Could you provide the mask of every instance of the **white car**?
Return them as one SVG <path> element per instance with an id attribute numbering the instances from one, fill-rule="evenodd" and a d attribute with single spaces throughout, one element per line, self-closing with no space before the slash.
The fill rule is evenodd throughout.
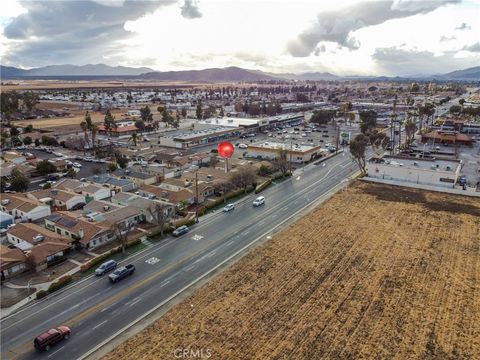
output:
<path id="1" fill-rule="evenodd" d="M 265 202 L 265 197 L 261 196 L 259 197 L 257 197 L 253 202 L 253 206 L 257 207 L 264 204 Z"/>
<path id="2" fill-rule="evenodd" d="M 82 167 L 82 164 L 76 162 L 72 164 L 73 167 L 80 168 Z"/>
<path id="3" fill-rule="evenodd" d="M 231 204 L 233 203 L 227 205 L 223 208 L 223 212 L 228 212 L 234 210 L 235 207 L 234 204 Z"/>
<path id="4" fill-rule="evenodd" d="M 248 145 L 242 143 L 237 146 L 242 149 L 247 149 L 248 147 Z"/>

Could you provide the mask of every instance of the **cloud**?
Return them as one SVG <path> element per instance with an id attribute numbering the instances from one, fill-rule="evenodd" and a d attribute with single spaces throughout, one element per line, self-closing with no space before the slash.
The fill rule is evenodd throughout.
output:
<path id="1" fill-rule="evenodd" d="M 480 42 L 477 42 L 469 46 L 466 46 L 462 49 L 464 50 L 472 52 L 480 52 Z"/>
<path id="2" fill-rule="evenodd" d="M 471 29 L 471 25 L 470 27 L 467 23 L 463 22 L 460 26 L 455 28 L 457 30 L 469 30 Z"/>
<path id="3" fill-rule="evenodd" d="M 480 56 L 473 56 L 461 58 L 455 57 L 456 51 L 447 52 L 441 55 L 437 55 L 428 51 L 410 51 L 393 47 L 387 48 L 378 48 L 372 56 L 373 59 L 379 68 L 379 73 L 402 75 L 427 74 L 432 74 L 445 73 L 456 70 L 476 66 L 480 60 Z"/>
<path id="4" fill-rule="evenodd" d="M 456 40 L 456 37 L 454 36 L 448 37 L 444 35 L 440 38 L 440 42 L 444 42 Z"/>
<path id="5" fill-rule="evenodd" d="M 198 1 L 190 0 L 185 0 L 184 4 L 181 8 L 181 15 L 186 18 L 191 19 L 200 18 L 203 16 L 198 7 L 197 2 Z"/>
<path id="6" fill-rule="evenodd" d="M 316 22 L 309 28 L 300 34 L 295 40 L 291 41 L 287 44 L 287 51 L 292 55 L 296 57 L 307 57 L 313 52 L 320 41 L 328 41 L 335 42 L 344 47 L 352 49 L 357 49 L 360 45 L 356 39 L 352 36 L 352 32 L 367 27 L 381 24 L 391 19 L 396 19 L 403 18 L 419 14 L 424 14 L 451 3 L 457 3 L 461 0 L 436 0 L 432 1 L 398 0 L 388 0 L 375 2 L 363 1 L 345 8 L 322 12 L 317 15 Z"/>
<path id="7" fill-rule="evenodd" d="M 24 66 L 33 66 L 62 63 L 69 61 L 80 64 L 95 59 L 101 59 L 103 54 L 108 56 L 121 48 L 118 42 L 133 35 L 124 29 L 125 22 L 132 19 L 136 19 L 149 12 L 153 12 L 160 7 L 175 3 L 175 0 L 163 0 L 159 2 L 151 1 L 26 1 L 20 4 L 29 11 L 12 19 L 10 23 L 4 28 L 4 36 L 8 41 L 8 48 L 3 60 L 12 64 L 20 64 Z M 95 51 L 103 53 L 97 55 Z"/>

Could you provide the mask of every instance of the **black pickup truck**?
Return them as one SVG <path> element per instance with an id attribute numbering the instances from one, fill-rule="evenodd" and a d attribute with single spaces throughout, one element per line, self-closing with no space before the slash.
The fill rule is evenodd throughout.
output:
<path id="1" fill-rule="evenodd" d="M 130 264 L 123 267 L 118 268 L 111 274 L 109 276 L 110 281 L 114 283 L 134 273 L 135 269 L 134 265 Z"/>

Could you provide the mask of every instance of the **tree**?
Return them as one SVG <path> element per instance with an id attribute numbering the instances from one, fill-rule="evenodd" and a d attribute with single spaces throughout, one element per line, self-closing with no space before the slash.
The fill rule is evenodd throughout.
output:
<path id="1" fill-rule="evenodd" d="M 91 132 L 92 148 L 94 155 L 95 153 L 96 147 L 95 147 L 97 132 L 98 134 L 98 128 L 97 124 L 92 124 L 91 127 Z"/>
<path id="2" fill-rule="evenodd" d="M 39 147 L 40 145 L 40 141 L 38 138 L 34 140 L 34 143 L 36 147 Z"/>
<path id="3" fill-rule="evenodd" d="M 466 101 L 464 98 L 460 98 L 462 99 L 459 99 L 459 103 L 463 109 L 463 107 Z"/>
<path id="4" fill-rule="evenodd" d="M 413 140 L 417 127 L 416 123 L 413 118 L 410 117 L 405 121 L 404 125 L 406 136 L 406 144 L 410 143 Z"/>
<path id="5" fill-rule="evenodd" d="M 43 160 L 39 162 L 38 161 L 36 168 L 37 172 L 42 176 L 53 173 L 57 172 L 57 169 L 55 165 L 47 160 Z"/>
<path id="6" fill-rule="evenodd" d="M 42 187 L 43 190 L 50 189 L 51 187 L 51 183 L 47 183 L 49 182 L 45 183 Z"/>
<path id="7" fill-rule="evenodd" d="M 256 176 L 255 171 L 252 167 L 248 166 L 240 168 L 237 172 L 232 172 L 229 179 L 229 182 L 233 185 L 238 188 L 243 188 L 245 193 L 246 193 L 247 189 L 248 186 L 254 184 L 256 181 Z"/>
<path id="8" fill-rule="evenodd" d="M 24 145 L 28 145 L 32 144 L 32 140 L 33 141 L 31 137 L 27 136 L 24 138 L 23 139 L 23 143 Z"/>
<path id="9" fill-rule="evenodd" d="M 117 127 L 115 121 L 115 117 L 113 116 L 112 115 L 109 109 L 106 112 L 104 120 L 104 125 L 105 129 L 109 134 L 111 137 L 111 131 Z"/>
<path id="10" fill-rule="evenodd" d="M 459 105 L 452 105 L 449 110 L 450 113 L 455 115 L 459 115 L 462 111 L 462 107 Z"/>
<path id="11" fill-rule="evenodd" d="M 31 91 L 28 91 L 23 94 L 22 98 L 24 107 L 26 108 L 28 114 L 30 114 L 37 104 L 39 104 L 39 98 L 37 94 Z"/>
<path id="12" fill-rule="evenodd" d="M 29 124 L 31 125 L 27 125 L 24 129 L 23 133 L 31 133 L 33 130 L 33 125 Z"/>
<path id="13" fill-rule="evenodd" d="M 11 177 L 10 182 L 11 186 L 11 190 L 18 192 L 23 192 L 27 190 L 30 184 L 30 180 L 20 171 L 17 169 L 13 169 L 11 173 Z"/>
<path id="14" fill-rule="evenodd" d="M 223 105 L 221 108 L 220 106 L 220 110 L 219 115 L 220 117 L 224 117 L 225 116 L 224 111 Z"/>
<path id="15" fill-rule="evenodd" d="M 13 136 L 18 136 L 20 133 L 18 129 L 14 126 L 12 125 L 10 128 L 10 135 Z"/>
<path id="16" fill-rule="evenodd" d="M 153 114 L 152 114 L 150 109 L 148 105 L 146 105 L 146 106 L 140 109 L 141 117 L 141 119 L 145 122 L 149 122 L 153 121 Z"/>
<path id="17" fill-rule="evenodd" d="M 0 97 L 0 109 L 2 116 L 3 119 L 7 120 L 8 123 L 11 119 L 11 115 L 17 111 L 19 107 L 19 99 L 18 95 L 15 91 L 12 91 L 8 92 L 1 92 Z"/>
<path id="18" fill-rule="evenodd" d="M 75 178 L 77 174 L 77 173 L 73 168 L 69 168 L 66 173 L 66 176 L 70 178 Z"/>
<path id="19" fill-rule="evenodd" d="M 22 142 L 18 136 L 11 136 L 10 141 L 13 147 L 14 146 L 21 146 L 22 144 Z"/>
<path id="20" fill-rule="evenodd" d="M 167 222 L 169 218 L 170 213 L 169 208 L 165 203 L 158 202 L 156 201 L 155 203 L 150 206 L 147 210 L 151 216 L 152 218 L 152 222 L 158 226 L 160 227 L 161 236 L 163 237 L 164 233 L 164 227 Z"/>
<path id="21" fill-rule="evenodd" d="M 363 134 L 359 134 L 351 141 L 349 145 L 351 154 L 354 159 L 357 163 L 362 174 L 367 176 L 366 165 L 366 157 L 365 153 L 369 142 L 369 138 Z"/>
<path id="22" fill-rule="evenodd" d="M 137 120 L 135 123 L 135 125 L 140 132 L 146 131 L 145 130 L 145 124 L 143 120 Z"/>
<path id="23" fill-rule="evenodd" d="M 163 106 L 158 106 L 157 109 L 157 111 L 161 114 L 167 109 Z"/>
<path id="24" fill-rule="evenodd" d="M 162 119 L 161 121 L 165 123 L 165 127 L 169 127 L 168 126 L 173 124 L 174 120 L 174 119 L 170 112 L 165 110 L 162 114 Z"/>
<path id="25" fill-rule="evenodd" d="M 57 146 L 59 145 L 57 140 L 53 137 L 45 135 L 43 135 L 41 139 L 42 146 L 43 145 L 48 146 Z"/>
<path id="26" fill-rule="evenodd" d="M 125 224 L 121 222 L 117 222 L 119 223 L 113 223 L 110 228 L 110 230 L 115 239 L 119 244 L 120 245 L 122 250 L 122 254 L 125 254 L 127 243 L 128 245 L 128 235 L 131 229 L 131 227 L 129 226 L 125 226 Z"/>
<path id="27" fill-rule="evenodd" d="M 181 113 L 182 117 L 185 119 L 187 116 L 187 110 L 186 108 L 182 108 Z"/>
<path id="28" fill-rule="evenodd" d="M 199 121 L 200 120 L 202 119 L 203 112 L 202 108 L 202 104 L 201 101 L 199 101 L 196 108 L 196 117 Z"/>
<path id="29" fill-rule="evenodd" d="M 287 150 L 282 148 L 278 150 L 278 155 L 272 162 L 274 169 L 281 172 L 284 178 L 289 171 L 290 169 L 290 163 L 288 158 L 288 152 Z"/>
<path id="30" fill-rule="evenodd" d="M 418 83 L 413 83 L 411 86 L 410 91 L 413 92 L 419 92 L 420 88 Z"/>
<path id="31" fill-rule="evenodd" d="M 108 163 L 107 168 L 109 172 L 114 172 L 118 168 L 116 163 Z"/>
<path id="32" fill-rule="evenodd" d="M 390 138 L 383 133 L 377 132 L 373 132 L 373 133 L 369 135 L 369 139 L 370 143 L 377 154 L 378 155 L 380 155 L 389 147 L 390 143 Z"/>
<path id="33" fill-rule="evenodd" d="M 117 163 L 120 167 L 120 168 L 124 169 L 127 167 L 128 163 L 128 159 L 124 156 L 121 156 L 116 159 Z"/>
<path id="34" fill-rule="evenodd" d="M 360 125 L 360 129 L 363 134 L 369 133 L 375 129 L 376 125 L 377 117 L 377 113 L 373 110 L 367 110 L 365 111 L 361 111 L 359 114 L 361 122 Z"/>
<path id="35" fill-rule="evenodd" d="M 332 120 L 334 120 L 333 119 L 335 115 L 335 111 L 333 110 L 314 110 L 310 122 L 318 124 L 326 124 Z"/>
<path id="36" fill-rule="evenodd" d="M 135 133 L 133 133 L 128 141 L 130 142 L 134 142 L 133 143 L 135 147 L 137 146 L 137 142 L 139 139 L 138 135 Z"/>

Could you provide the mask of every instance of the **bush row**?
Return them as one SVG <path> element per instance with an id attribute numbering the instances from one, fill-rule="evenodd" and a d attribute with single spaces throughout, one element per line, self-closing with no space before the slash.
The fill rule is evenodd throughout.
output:
<path id="1" fill-rule="evenodd" d="M 255 190 L 255 194 L 257 194 L 264 190 L 265 189 L 270 185 L 271 185 L 273 180 L 271 179 L 269 179 L 265 181 L 258 186 L 257 187 Z"/>
<path id="2" fill-rule="evenodd" d="M 37 300 L 42 298 L 48 295 L 49 294 L 54 292 L 60 289 L 68 284 L 72 281 L 72 276 L 70 275 L 66 275 L 61 277 L 56 281 L 51 284 L 47 290 L 41 290 L 36 293 L 36 298 Z"/>
<path id="3" fill-rule="evenodd" d="M 96 257 L 92 259 L 86 263 L 81 265 L 80 268 L 80 272 L 84 272 L 88 270 L 98 264 L 103 262 L 112 255 L 113 255 L 122 251 L 121 245 L 117 247 L 110 250 L 110 251 Z M 134 246 L 140 243 L 142 239 L 138 238 L 133 241 L 128 243 L 126 247 L 127 248 Z"/>

